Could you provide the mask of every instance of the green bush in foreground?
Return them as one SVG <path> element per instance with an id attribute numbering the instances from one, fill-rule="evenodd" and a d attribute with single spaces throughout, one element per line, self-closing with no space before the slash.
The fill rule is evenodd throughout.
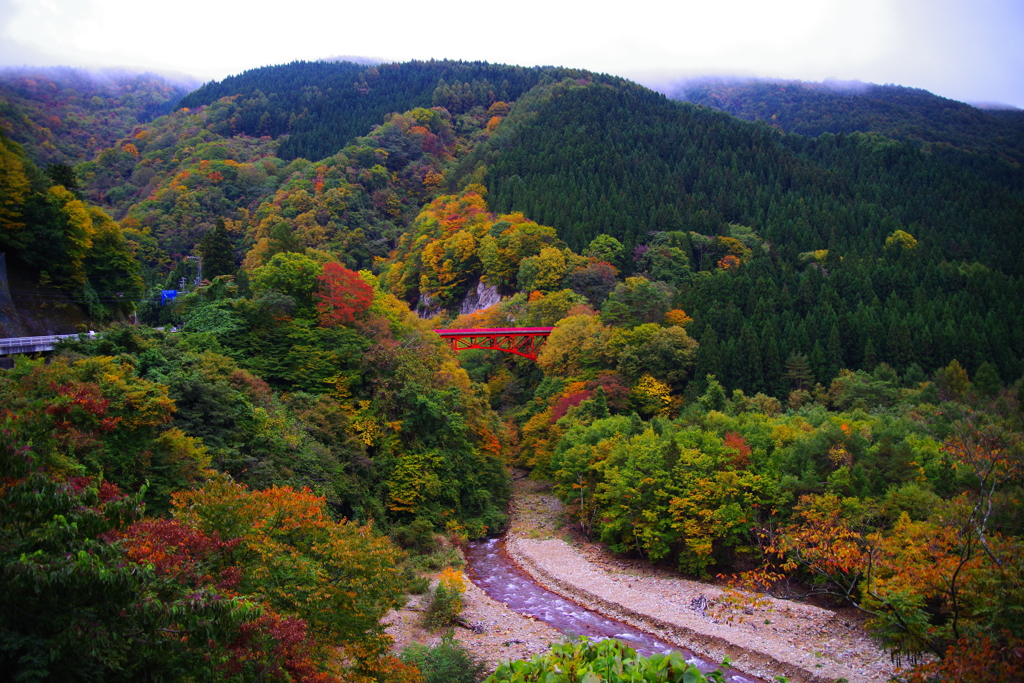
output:
<path id="1" fill-rule="evenodd" d="M 611 639 L 593 643 L 584 637 L 577 641 L 552 645 L 548 654 L 535 656 L 529 661 L 522 660 L 502 663 L 485 683 L 617 683 L 633 682 L 656 683 L 700 683 L 723 680 L 721 673 L 717 671 L 705 676 L 694 666 L 686 662 L 680 653 L 674 652 L 667 655 L 656 654 L 649 657 L 640 656 L 631 648 L 620 641 Z"/>
<path id="2" fill-rule="evenodd" d="M 476 683 L 484 678 L 488 668 L 484 661 L 477 658 L 464 647 L 462 643 L 455 639 L 453 631 L 450 629 L 443 634 L 441 643 L 434 646 L 426 646 L 415 642 L 402 650 L 400 657 L 405 664 L 413 664 L 419 669 L 423 677 L 423 683 Z"/>

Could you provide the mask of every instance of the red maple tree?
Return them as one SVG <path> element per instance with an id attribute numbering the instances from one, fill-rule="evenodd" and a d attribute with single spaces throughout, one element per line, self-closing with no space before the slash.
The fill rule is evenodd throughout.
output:
<path id="1" fill-rule="evenodd" d="M 326 327 L 348 324 L 367 310 L 373 301 L 373 289 L 355 272 L 346 268 L 336 261 L 324 264 L 322 275 L 317 278 L 320 284 L 320 290 L 315 294 L 320 324 Z"/>

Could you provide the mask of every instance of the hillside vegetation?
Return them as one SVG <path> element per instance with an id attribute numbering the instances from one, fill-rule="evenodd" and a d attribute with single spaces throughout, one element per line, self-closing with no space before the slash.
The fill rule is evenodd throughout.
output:
<path id="1" fill-rule="evenodd" d="M 588 78 L 593 76 L 582 70 L 548 67 L 527 68 L 476 62 L 459 62 L 430 60 L 369 66 L 347 62 L 297 62 L 277 67 L 264 67 L 206 84 L 180 101 L 180 108 L 208 105 L 224 97 L 240 97 L 241 111 L 232 120 L 232 134 L 276 137 L 288 135 L 280 150 L 282 158 L 289 160 L 299 157 L 316 160 L 331 155 L 354 138 L 362 135 L 378 124 L 385 115 L 419 107 L 441 106 L 455 116 L 477 107 L 487 108 L 497 101 L 513 101 L 539 83 L 568 78 Z M 623 83 L 622 78 L 602 77 L 604 82 Z"/>
<path id="2" fill-rule="evenodd" d="M 0 301 L 0 330 L 6 337 L 48 332 L 52 324 L 46 318 L 60 319 L 66 316 L 81 319 L 82 314 L 99 323 L 123 318 L 132 312 L 143 287 L 139 264 L 119 224 L 100 208 L 82 200 L 73 171 L 67 166 L 51 166 L 48 173 L 41 172 L 25 155 L 20 146 L 10 140 L 0 130 L 0 190 L 4 201 L 0 207 L 0 256 L 4 256 L 6 282 L 0 283 L 6 291 Z M 11 304 L 15 299 L 28 314 L 21 317 Z M 41 311 L 38 317 L 28 311 Z"/>
<path id="3" fill-rule="evenodd" d="M 670 97 L 720 110 L 745 120 L 765 122 L 783 131 L 811 137 L 823 134 L 878 133 L 893 139 L 912 142 L 915 146 L 939 157 L 980 170 L 986 167 L 995 175 L 1001 168 L 1004 179 L 1024 160 L 1024 112 L 1010 109 L 990 110 L 936 96 L 924 90 L 899 86 L 856 83 L 820 83 L 756 81 L 727 82 L 708 80 L 666 88 Z"/>
<path id="4" fill-rule="evenodd" d="M 194 80 L 176 81 L 154 74 L 110 69 L 95 71 L 67 67 L 47 68 L 6 67 L 0 70 L 0 126 L 9 137 L 23 145 L 32 161 L 41 166 L 52 164 L 74 164 L 92 157 L 128 133 L 134 126 L 170 112 L 179 99 L 198 84 Z"/>
<path id="5" fill-rule="evenodd" d="M 1 378 L 5 586 L 0 657 L 18 670 L 58 673 L 83 656 L 94 670 L 141 677 L 167 657 L 187 679 L 205 652 L 224 671 L 299 680 L 413 680 L 417 672 L 390 659 L 377 620 L 414 576 L 395 546 L 428 553 L 439 535 L 475 537 L 503 529 L 510 463 L 551 480 L 579 531 L 619 552 L 730 583 L 739 605 L 756 589 L 791 596 L 810 593 L 867 611 L 872 629 L 916 680 L 968 679 L 974 671 L 1008 682 L 1021 674 L 1024 347 L 1023 199 L 1014 120 L 954 105 L 941 110 L 927 93 L 869 89 L 859 97 L 813 88 L 784 101 L 788 124 L 746 121 L 705 106 L 676 102 L 631 82 L 582 71 L 449 62 L 384 65 L 298 63 L 254 70 L 193 91 L 174 112 L 132 126 L 106 147 L 41 172 L 12 140 L 2 139 L 3 242 L 17 310 L 33 309 L 29 288 L 57 290 L 104 334 L 66 347 L 49 363 L 23 360 Z M 430 329 L 442 327 L 554 326 L 536 362 L 496 351 L 451 352 Z M 784 87 L 711 86 L 702 97 L 731 101 L 751 119 L 768 116 L 753 103 L 787 97 Z M 138 603 L 156 618 L 117 631 L 115 611 Z M 483 291 L 501 301 L 488 309 L 461 313 L 466 300 Z M 886 103 L 888 115 L 863 129 L 848 123 Z M 84 596 L 66 619 L 54 611 L 67 594 Z M 359 576 L 385 572 L 379 592 L 363 591 Z M 842 100 L 834 130 L 815 112 Z M 86 654 L 81 633 L 112 634 Z M 130 663 L 121 643 L 153 648 Z M 58 514 L 75 521 L 74 534 L 52 526 Z M 89 622 L 96 598 L 114 607 Z M 341 571 L 354 583 L 336 587 L 325 577 Z M 111 325 L 134 312 L 140 326 Z M 186 601 L 181 585 L 210 599 Z M 122 583 L 121 568 L 144 567 Z"/>

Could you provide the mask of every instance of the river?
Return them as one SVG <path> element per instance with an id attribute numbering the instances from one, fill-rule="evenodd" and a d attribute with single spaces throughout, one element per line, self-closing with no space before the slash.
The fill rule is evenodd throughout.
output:
<path id="1" fill-rule="evenodd" d="M 470 579 L 490 597 L 507 605 L 514 611 L 543 621 L 564 634 L 574 636 L 586 636 L 594 640 L 618 638 L 643 655 L 679 650 L 687 660 L 705 673 L 716 670 L 718 666 L 652 635 L 583 607 L 536 584 L 531 577 L 517 567 L 508 556 L 500 538 L 469 542 L 464 549 L 467 564 L 466 572 Z M 734 683 L 764 683 L 760 679 L 726 668 L 724 680 Z"/>

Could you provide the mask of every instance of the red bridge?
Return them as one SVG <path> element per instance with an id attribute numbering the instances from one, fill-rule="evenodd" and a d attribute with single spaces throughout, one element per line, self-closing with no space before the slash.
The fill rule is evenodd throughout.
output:
<path id="1" fill-rule="evenodd" d="M 440 336 L 448 340 L 453 352 L 472 349 L 499 350 L 518 355 L 535 360 L 543 341 L 554 328 L 546 327 L 543 328 L 488 328 L 466 329 L 439 329 L 434 331 Z"/>

